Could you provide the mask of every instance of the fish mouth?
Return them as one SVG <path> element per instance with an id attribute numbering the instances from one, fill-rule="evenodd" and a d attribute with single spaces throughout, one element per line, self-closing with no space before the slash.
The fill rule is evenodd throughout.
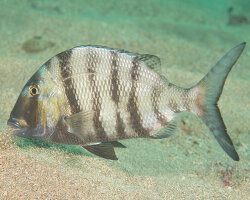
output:
<path id="1" fill-rule="evenodd" d="M 31 139 L 33 138 L 36 139 L 45 138 L 46 140 L 46 130 L 42 129 L 44 128 L 39 126 L 37 127 L 30 127 L 24 119 L 19 119 L 12 117 L 11 116 L 7 122 L 7 126 L 8 124 L 12 129 L 14 135 L 20 137 Z"/>
<path id="2" fill-rule="evenodd" d="M 22 127 L 20 123 L 17 119 L 13 118 L 10 118 L 7 123 L 7 125 L 11 126 L 10 127 L 14 128 L 14 132 L 13 133 L 18 136 L 24 137 L 25 135 L 26 130 L 27 132 L 27 127 Z"/>
<path id="3" fill-rule="evenodd" d="M 14 128 L 21 129 L 22 128 L 19 122 L 14 118 L 10 118 L 7 123 L 7 125 L 8 125 Z"/>

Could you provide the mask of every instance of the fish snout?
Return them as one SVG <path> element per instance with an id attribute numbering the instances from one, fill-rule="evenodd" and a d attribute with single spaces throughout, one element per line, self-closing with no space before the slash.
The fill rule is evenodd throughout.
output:
<path id="1" fill-rule="evenodd" d="M 21 127 L 18 121 L 12 118 L 9 118 L 7 124 L 8 125 L 15 128 L 21 128 Z"/>
<path id="2" fill-rule="evenodd" d="M 21 119 L 17 119 L 13 117 L 9 116 L 11 117 L 8 119 L 7 125 L 12 126 L 10 127 L 21 129 L 23 127 L 27 126 L 27 125 L 26 121 Z"/>

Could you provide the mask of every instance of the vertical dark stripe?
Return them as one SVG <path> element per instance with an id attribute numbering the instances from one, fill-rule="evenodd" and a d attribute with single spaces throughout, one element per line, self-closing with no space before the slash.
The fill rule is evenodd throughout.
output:
<path id="1" fill-rule="evenodd" d="M 111 59 L 112 57 L 111 66 L 111 96 L 113 101 L 116 105 L 116 131 L 118 135 L 119 139 L 125 138 L 126 135 L 125 130 L 125 125 L 120 115 L 120 112 L 118 111 L 119 95 L 118 91 L 120 82 L 119 83 L 118 68 L 118 63 L 117 65 L 118 56 L 116 52 L 112 51 L 111 52 Z"/>
<path id="2" fill-rule="evenodd" d="M 189 90 L 187 89 L 183 90 L 185 91 L 180 91 L 182 92 L 182 96 L 184 107 L 189 111 L 190 111 L 192 107 L 189 95 Z"/>
<path id="3" fill-rule="evenodd" d="M 163 127 L 164 126 L 167 124 L 167 118 L 163 116 L 163 115 L 159 110 L 159 98 L 161 94 L 162 91 L 158 89 L 160 88 L 153 87 L 152 93 L 151 96 L 152 105 L 154 112 L 155 116 L 156 114 L 157 119 Z"/>
<path id="4" fill-rule="evenodd" d="M 137 86 L 136 81 L 138 80 L 139 76 L 139 69 L 138 71 L 139 65 L 139 63 L 135 58 L 132 62 L 133 65 L 131 69 L 131 73 L 132 83 L 131 90 L 129 96 L 128 104 L 127 105 L 127 109 L 130 114 L 130 122 L 134 130 L 138 135 L 140 137 L 145 137 L 149 135 L 149 130 L 144 128 L 142 124 L 141 115 L 140 117 L 139 109 L 137 105 L 136 88 Z"/>
<path id="5" fill-rule="evenodd" d="M 68 50 L 66 51 L 61 53 L 57 55 L 57 57 L 59 61 L 59 65 L 61 72 L 61 74 L 66 95 L 68 99 L 69 104 L 71 109 L 71 112 L 72 114 L 80 112 L 80 106 L 78 103 L 75 89 L 73 85 L 72 72 L 70 64 L 70 59 L 72 54 L 72 50 Z"/>
<path id="6" fill-rule="evenodd" d="M 96 71 L 95 67 L 98 62 L 98 57 L 97 52 L 95 52 L 91 50 L 90 49 L 87 55 L 87 59 L 86 66 L 89 73 L 90 73 L 88 77 L 89 77 L 90 85 L 90 91 L 92 91 L 93 103 L 92 108 L 95 112 L 93 119 L 94 124 L 94 128 L 96 135 L 97 139 L 101 141 L 106 141 L 107 139 L 107 135 L 102 125 L 102 123 L 100 119 L 101 103 L 101 96 L 99 90 L 98 92 L 98 87 L 96 83 L 96 75 L 95 71 Z"/>
<path id="7" fill-rule="evenodd" d="M 125 125 L 120 115 L 120 112 L 116 112 L 116 130 L 118 134 L 120 140 L 121 139 L 126 138 Z"/>
<path id="8" fill-rule="evenodd" d="M 178 100 L 180 91 L 178 87 L 177 87 L 173 84 L 169 83 L 168 86 L 168 91 L 169 89 L 170 93 L 174 93 L 173 92 L 178 94 L 177 97 L 173 98 L 174 97 L 170 98 L 169 98 L 168 102 L 168 106 L 170 109 L 172 111 L 176 113 L 180 112 L 180 106 L 182 105 L 178 105 L 177 100 Z M 177 93 L 176 91 L 177 89 Z"/>
<path id="9" fill-rule="evenodd" d="M 25 100 L 17 101 L 23 103 L 22 105 L 27 105 L 28 102 L 29 107 L 28 105 L 25 109 L 24 116 L 23 116 L 29 126 L 33 128 L 37 127 L 38 123 L 39 123 L 37 115 L 38 115 L 39 108 L 38 105 L 38 101 L 36 97 L 33 97 L 29 98 L 25 98 L 23 99 Z M 14 109 L 12 110 L 18 111 L 18 109 L 16 109 L 16 106 L 21 106 L 19 105 L 21 104 L 16 104 Z"/>
<path id="10" fill-rule="evenodd" d="M 118 56 L 116 52 L 112 52 L 111 50 L 111 56 L 112 60 L 111 65 L 111 93 L 112 99 L 115 103 L 117 105 L 119 101 L 118 86 L 119 85 L 118 70 L 117 60 Z"/>
<path id="11" fill-rule="evenodd" d="M 168 105 L 171 111 L 175 112 L 176 113 L 180 112 L 180 111 L 179 107 L 174 98 L 171 98 L 169 101 L 169 105 Z"/>

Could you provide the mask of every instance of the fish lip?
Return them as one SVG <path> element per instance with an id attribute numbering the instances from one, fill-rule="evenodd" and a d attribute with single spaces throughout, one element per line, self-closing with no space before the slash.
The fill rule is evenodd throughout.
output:
<path id="1" fill-rule="evenodd" d="M 10 127 L 14 128 L 14 135 L 22 137 L 25 137 L 26 128 L 21 126 L 19 122 L 14 118 L 10 118 L 7 123 L 7 125 L 12 126 Z"/>
<path id="2" fill-rule="evenodd" d="M 8 125 L 13 128 L 13 134 L 16 136 L 24 138 L 29 138 L 27 139 L 34 138 L 40 138 L 30 134 L 32 131 L 36 131 L 36 130 L 31 128 L 27 126 L 23 126 L 19 123 L 23 123 L 21 122 L 23 121 L 19 122 L 19 119 L 14 118 L 10 117 L 7 122 L 7 126 Z"/>
<path id="3" fill-rule="evenodd" d="M 8 125 L 14 128 L 21 129 L 22 128 L 18 121 L 12 118 L 11 118 L 9 119 L 8 120 L 7 125 Z"/>
<path id="4" fill-rule="evenodd" d="M 11 126 L 11 127 L 15 129 L 13 131 L 14 135 L 21 137 L 26 137 L 27 127 L 25 127 L 21 126 L 17 119 L 13 118 L 10 118 L 7 123 L 7 125 Z"/>

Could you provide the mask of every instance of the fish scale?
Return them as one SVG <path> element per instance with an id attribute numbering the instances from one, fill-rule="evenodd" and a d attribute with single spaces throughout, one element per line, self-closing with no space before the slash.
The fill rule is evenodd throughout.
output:
<path id="1" fill-rule="evenodd" d="M 34 137 L 59 143 L 80 145 L 92 153 L 107 159 L 117 160 L 114 147 L 125 148 L 118 140 L 133 138 L 149 138 L 160 139 L 169 137 L 175 133 L 177 127 L 175 116 L 178 112 L 188 111 L 193 113 L 202 119 L 226 153 L 234 160 L 240 159 L 227 132 L 217 104 L 226 78 L 232 67 L 243 51 L 246 43 L 242 43 L 229 51 L 208 73 L 203 79 L 194 86 L 187 89 L 179 87 L 169 82 L 162 74 L 159 57 L 147 54 L 140 54 L 98 46 L 80 46 L 60 53 L 49 60 L 34 74 L 24 87 L 11 113 L 8 124 L 16 128 L 16 135 L 24 137 Z"/>
<path id="2" fill-rule="evenodd" d="M 136 55 L 131 56 L 125 53 L 121 53 L 108 49 L 104 49 L 93 47 L 79 47 L 71 50 L 71 56 L 69 60 L 69 68 L 71 68 L 71 77 L 73 84 L 76 101 L 68 104 L 71 104 L 79 110 L 90 110 L 91 106 L 94 111 L 99 110 L 97 118 L 95 120 L 98 125 L 96 129 L 94 124 L 92 124 L 92 129 L 88 128 L 89 132 L 88 135 L 97 135 L 98 131 L 94 130 L 100 128 L 101 128 L 103 133 L 109 133 L 110 137 L 106 140 L 119 139 L 119 134 L 116 135 L 117 131 L 115 127 L 120 126 L 124 128 L 123 138 L 132 137 L 136 135 L 145 137 L 150 134 L 154 134 L 161 126 L 167 124 L 167 120 L 171 120 L 177 108 L 168 109 L 172 106 L 167 106 L 167 104 L 172 105 L 171 99 L 173 98 L 179 103 L 175 103 L 176 106 L 181 104 L 180 96 L 175 95 L 175 90 L 172 92 L 167 92 L 167 88 L 161 80 L 159 75 L 147 68 L 143 62 L 136 61 L 135 65 L 139 65 L 133 70 L 133 63 L 135 60 Z M 114 87 L 111 81 L 107 82 L 102 79 L 110 80 L 112 74 L 110 68 L 112 68 L 115 55 L 116 57 L 117 80 L 124 79 L 125 81 L 121 82 L 126 85 L 120 88 L 120 92 L 117 91 L 118 100 L 123 88 L 124 90 L 122 101 L 114 104 L 110 98 L 110 93 L 112 96 L 112 90 L 105 89 L 101 86 L 107 87 L 105 88 Z M 156 114 L 153 107 L 152 96 L 153 85 L 157 85 L 156 88 L 161 91 L 157 102 L 159 109 Z M 118 114 L 120 118 L 117 123 L 122 123 L 122 125 L 115 125 L 114 121 L 117 121 Z M 123 117 L 114 110 L 122 112 Z M 122 120 L 123 118 L 127 119 L 125 125 Z M 85 96 L 82 95 L 83 92 L 89 94 Z M 157 120 L 159 114 L 161 119 L 161 121 Z M 134 84 L 132 78 L 136 79 Z M 133 94 L 131 98 L 128 95 Z M 84 100 L 89 98 L 93 100 Z M 125 128 L 126 130 L 127 135 L 125 134 Z"/>
<path id="3" fill-rule="evenodd" d="M 106 126 L 102 128 L 104 128 L 105 132 L 114 133 L 109 135 L 115 135 L 114 123 L 115 119 L 114 112 L 114 107 L 115 107 L 110 99 L 110 95 L 111 91 L 102 89 L 104 87 L 109 88 L 108 83 L 102 79 L 110 80 L 111 74 L 106 74 L 103 72 L 107 72 L 106 68 L 110 68 L 112 59 L 114 59 L 114 55 L 110 55 L 112 51 L 105 50 L 107 51 L 105 53 L 102 49 L 102 53 L 98 54 L 98 49 L 87 48 L 83 49 L 76 49 L 72 50 L 71 62 L 72 70 L 72 76 L 78 76 L 83 73 L 88 74 L 87 70 L 84 66 L 85 62 L 88 62 L 87 66 L 88 65 L 95 67 L 95 76 L 94 81 L 98 87 L 90 87 L 90 93 L 100 91 L 100 98 L 93 98 L 93 94 L 89 95 L 89 97 L 94 99 L 95 107 L 99 106 L 104 109 L 101 109 L 99 119 Z M 150 95 L 151 91 L 150 90 L 142 96 L 141 91 L 142 89 L 136 90 L 135 96 L 141 99 L 138 104 L 139 105 L 137 113 L 143 113 L 143 117 L 141 121 L 144 124 L 145 128 L 151 128 L 152 124 L 155 124 L 156 118 L 152 112 L 148 112 L 148 109 L 151 109 L 150 103 L 151 103 Z M 87 97 L 82 96 L 82 91 L 88 91 L 88 87 L 84 88 L 83 85 L 90 84 L 87 78 L 77 79 L 73 78 L 74 82 L 78 84 L 75 84 L 76 94 L 82 108 L 82 110 L 86 110 L 92 107 L 88 104 L 92 102 L 90 100 L 86 105 L 87 102 L 83 100 Z M 129 115 L 127 112 L 126 105 L 128 102 L 128 98 L 125 97 L 123 101 L 117 109 L 122 110 L 124 114 Z M 123 62 L 128 63 L 128 59 L 132 62 L 131 58 L 124 59 L 124 56 L 120 56 L 117 63 L 119 69 L 125 66 Z M 138 70 L 137 73 L 138 77 L 145 77 L 146 72 L 142 72 L 142 70 Z M 126 73 L 130 75 L 129 72 L 132 69 L 129 66 L 127 70 L 121 70 L 123 75 Z M 129 135 L 132 135 L 136 134 L 130 126 Z M 95 55 L 95 51 L 98 56 L 88 58 L 86 55 L 91 54 L 91 56 Z M 143 88 L 139 84 L 140 80 L 138 80 L 138 85 L 134 88 Z M 95 134 L 94 127 L 91 131 L 93 135 Z M 130 90 L 130 88 L 125 86 L 124 89 Z M 111 112 L 111 117 L 106 118 L 107 114 L 110 115 Z M 104 64 L 102 64 L 102 60 L 104 60 Z M 96 101 L 101 100 L 101 103 Z M 143 82 L 146 82 L 142 78 Z M 79 84 L 77 81 L 81 81 Z M 81 83 L 81 82 L 85 82 L 85 84 Z M 110 60 L 108 63 L 107 59 Z M 91 49 L 89 54 L 89 49 Z M 125 84 L 127 82 L 122 82 Z M 109 122 L 112 121 L 112 124 Z M 129 126 L 129 123 L 126 125 Z M 77 60 L 80 59 L 80 61 Z"/>

